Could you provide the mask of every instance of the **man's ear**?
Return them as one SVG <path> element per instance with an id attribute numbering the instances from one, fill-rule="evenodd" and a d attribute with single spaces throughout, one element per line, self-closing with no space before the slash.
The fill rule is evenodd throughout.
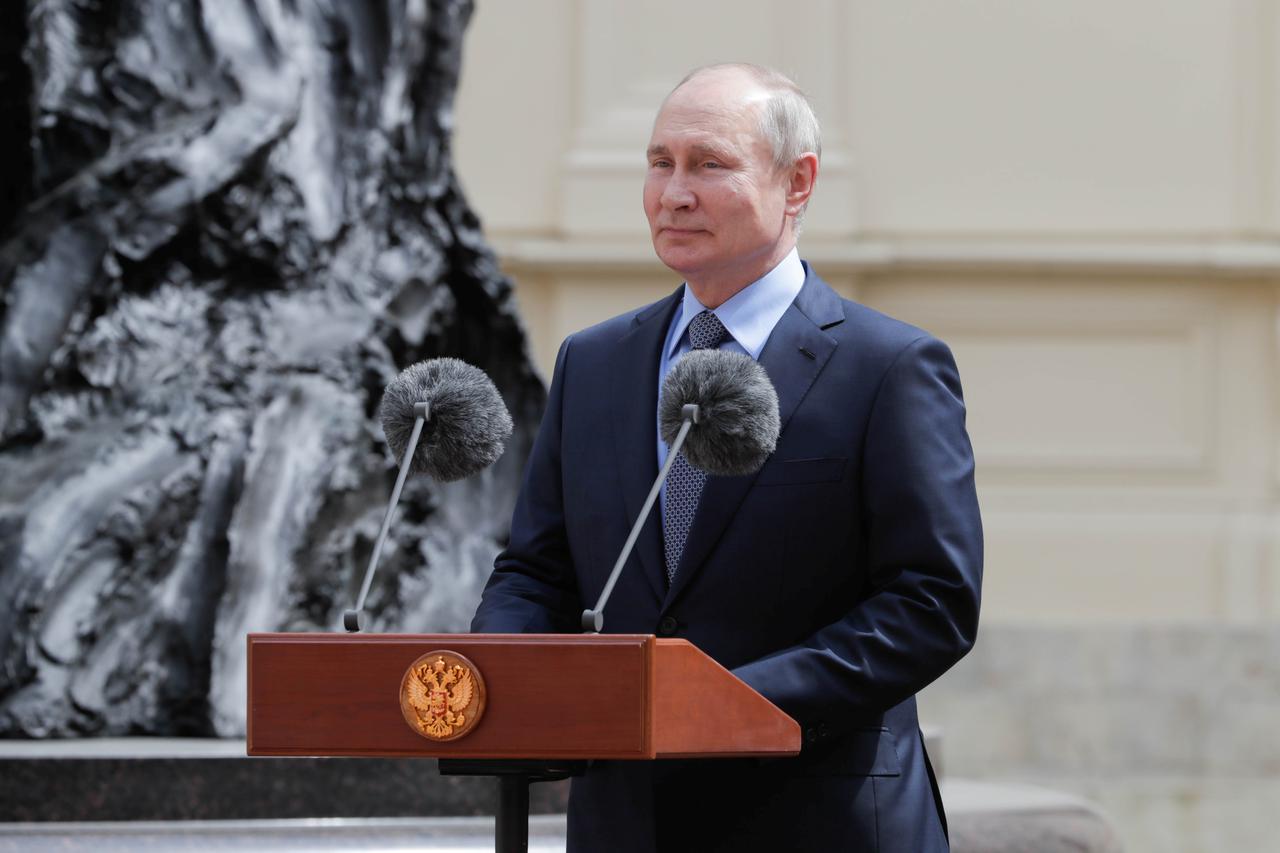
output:
<path id="1" fill-rule="evenodd" d="M 785 212 L 791 216 L 796 216 L 801 212 L 808 201 L 814 189 L 819 169 L 819 162 L 817 154 L 810 152 L 806 152 L 799 157 L 792 168 L 788 178 Z"/>

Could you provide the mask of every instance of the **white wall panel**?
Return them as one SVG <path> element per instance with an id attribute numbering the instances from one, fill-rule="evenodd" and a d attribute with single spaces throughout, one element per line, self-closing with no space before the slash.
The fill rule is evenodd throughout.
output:
<path id="1" fill-rule="evenodd" d="M 574 0 L 539 0 L 532 2 L 481 0 L 476 5 L 464 46 L 464 63 L 456 105 L 455 163 L 465 191 L 489 234 L 551 232 L 557 225 L 560 195 L 560 160 L 569 143 L 576 46 Z"/>
<path id="2" fill-rule="evenodd" d="M 983 594 L 983 618 L 995 623 L 1077 624 L 1210 621 L 1223 611 L 1219 558 L 1222 543 L 1219 519 L 1205 506 L 1195 513 L 1120 513 L 1104 511 L 987 512 L 984 519 L 987 547 Z"/>
<path id="3" fill-rule="evenodd" d="M 1128 333 L 1089 335 L 1087 331 L 952 336 L 951 341 L 969 376 L 970 426 L 983 445 L 982 464 L 987 467 L 1080 469 L 1155 468 L 1202 471 L 1207 463 L 1208 340 L 1194 331 L 1162 333 L 1136 329 Z"/>
<path id="4" fill-rule="evenodd" d="M 1263 45 L 1235 25 L 1242 6 L 1217 0 L 1126 0 L 1074 0 L 1068 3 L 1029 3 L 1024 0 L 856 0 L 849 21 L 850 100 L 847 108 L 858 169 L 860 217 L 866 231 L 954 233 L 1224 233 L 1240 226 L 1237 175 L 1241 162 L 1239 110 L 1254 108 L 1240 98 L 1241 53 L 1257 52 Z"/>
<path id="5" fill-rule="evenodd" d="M 1183 285 L 1119 280 L 1104 284 L 1090 279 L 954 276 L 869 278 L 859 291 L 865 303 L 928 329 L 950 343 L 960 365 L 970 412 L 969 425 L 980 463 L 989 473 L 1009 469 L 1059 482 L 1061 473 L 1077 479 L 1090 473 L 1152 472 L 1163 480 L 1171 472 L 1204 480 L 1212 455 L 1217 299 L 1212 291 Z"/>

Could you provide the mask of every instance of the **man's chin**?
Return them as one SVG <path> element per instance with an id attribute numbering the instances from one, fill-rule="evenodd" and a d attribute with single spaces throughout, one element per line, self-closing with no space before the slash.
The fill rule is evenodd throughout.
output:
<path id="1" fill-rule="evenodd" d="M 673 270 L 685 275 L 702 267 L 707 261 L 705 246 L 694 246 L 695 240 L 667 236 L 664 231 L 653 243 L 656 254 L 663 263 Z"/>
<path id="2" fill-rule="evenodd" d="M 698 257 L 693 253 L 670 248 L 665 248 L 655 245 L 656 254 L 663 264 L 673 271 L 686 278 L 701 268 Z"/>

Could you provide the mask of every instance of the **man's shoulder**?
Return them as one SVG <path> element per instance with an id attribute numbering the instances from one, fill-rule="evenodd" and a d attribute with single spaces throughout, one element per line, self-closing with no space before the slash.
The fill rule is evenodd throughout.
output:
<path id="1" fill-rule="evenodd" d="M 882 353 L 891 357 L 913 344 L 923 340 L 936 341 L 934 335 L 926 330 L 840 295 L 811 271 L 811 284 L 823 290 L 822 299 L 829 300 L 827 304 L 838 303 L 842 317 L 840 322 L 835 324 L 822 323 L 818 317 L 810 316 L 823 326 L 823 330 L 840 341 L 851 343 L 862 358 L 869 353 Z M 803 292 L 797 307 L 805 311 Z"/>
<path id="2" fill-rule="evenodd" d="M 893 349 L 898 349 L 923 338 L 934 338 L 933 334 L 926 330 L 862 304 L 842 298 L 846 319 L 843 325 L 847 327 L 845 331 L 857 335 L 861 340 Z"/>

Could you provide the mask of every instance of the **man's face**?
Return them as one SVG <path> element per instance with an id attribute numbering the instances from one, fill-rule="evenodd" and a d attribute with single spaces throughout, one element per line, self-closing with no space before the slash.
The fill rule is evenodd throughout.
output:
<path id="1" fill-rule="evenodd" d="M 667 266 L 683 275 L 691 285 L 733 291 L 764 275 L 789 251 L 795 239 L 785 210 L 789 177 L 774 170 L 771 146 L 759 133 L 756 112 L 766 93 L 738 74 L 710 73 L 695 78 L 671 94 L 656 120 L 648 151 L 648 167 L 644 190 L 644 205 L 656 253 Z"/>

